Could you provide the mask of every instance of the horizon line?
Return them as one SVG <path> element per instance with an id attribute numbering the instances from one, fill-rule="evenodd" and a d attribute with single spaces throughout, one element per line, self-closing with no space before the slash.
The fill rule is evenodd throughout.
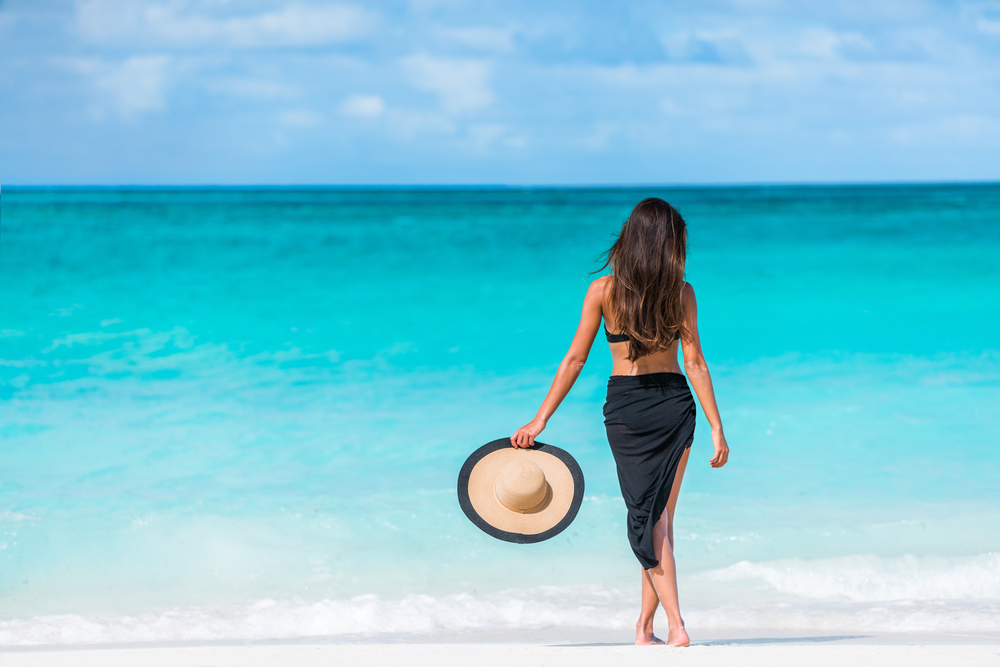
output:
<path id="1" fill-rule="evenodd" d="M 174 183 L 160 184 L 150 183 L 86 184 L 36 183 L 0 184 L 0 193 L 3 189 L 24 190 L 74 190 L 93 189 L 114 190 L 201 189 L 205 190 L 246 189 L 267 189 L 280 190 L 303 189 L 326 190 L 378 189 L 391 190 L 419 189 L 424 190 L 624 190 L 647 188 L 664 189 L 777 188 L 853 187 L 960 186 L 1000 186 L 1000 180 L 886 180 L 882 181 L 756 181 L 701 183 L 596 183 L 574 184 L 547 183 L 527 184 L 484 183 L 474 184 L 448 183 L 230 183 Z"/>

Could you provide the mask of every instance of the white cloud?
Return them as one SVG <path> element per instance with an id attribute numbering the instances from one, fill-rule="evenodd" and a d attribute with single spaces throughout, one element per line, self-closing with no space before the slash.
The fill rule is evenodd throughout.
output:
<path id="1" fill-rule="evenodd" d="M 312 46 L 353 40 L 368 35 L 376 23 L 376 17 L 365 9 L 346 5 L 313 6 L 302 4 L 289 4 L 276 11 L 238 16 L 213 16 L 209 11 L 219 3 L 176 1 L 164 4 L 148 4 L 125 0 L 83 0 L 77 4 L 77 29 L 86 40 L 102 44 L 133 43 L 185 46 L 271 47 L 278 46 Z"/>
<path id="2" fill-rule="evenodd" d="M 453 135 L 459 130 L 459 126 L 451 119 L 441 113 L 428 113 L 407 109 L 400 109 L 392 108 L 387 111 L 385 127 L 388 132 L 401 139 L 409 141 L 420 135 Z"/>
<path id="3" fill-rule="evenodd" d="M 617 138 L 621 133 L 621 128 L 618 123 L 610 122 L 596 122 L 589 133 L 579 138 L 580 144 L 592 150 L 600 150 L 605 148 Z"/>
<path id="4" fill-rule="evenodd" d="M 230 77 L 210 78 L 204 82 L 204 88 L 213 93 L 256 100 L 269 100 L 293 97 L 298 92 L 296 88 L 286 83 L 269 79 L 249 77 L 229 76 Z"/>
<path id="5" fill-rule="evenodd" d="M 120 63 L 111 63 L 98 59 L 90 58 L 72 59 L 66 62 L 73 69 L 90 79 L 98 98 L 98 103 L 94 110 L 97 115 L 102 115 L 107 107 L 122 118 L 130 119 L 141 113 L 161 110 L 166 107 L 166 93 L 171 58 L 163 55 L 133 56 Z"/>
<path id="6" fill-rule="evenodd" d="M 297 110 L 287 110 L 278 114 L 278 122 L 285 126 L 296 128 L 303 128 L 314 127 L 322 124 L 325 120 L 322 115 L 310 110 L 295 109 Z"/>
<path id="7" fill-rule="evenodd" d="M 506 129 L 503 125 L 495 124 L 482 124 L 469 127 L 468 132 L 474 148 L 480 151 L 486 150 L 505 134 Z"/>
<path id="8" fill-rule="evenodd" d="M 870 41 L 862 34 L 855 32 L 840 32 L 824 29 L 808 29 L 802 32 L 797 51 L 804 56 L 833 61 L 849 57 L 874 53 L 874 48 Z"/>
<path id="9" fill-rule="evenodd" d="M 413 86 L 420 90 L 435 93 L 446 111 L 451 113 L 464 112 L 487 106 L 493 102 L 494 96 L 489 84 L 491 69 L 489 63 L 479 60 L 438 58 L 422 54 L 416 54 L 402 60 L 403 66 L 408 75 Z"/>
<path id="10" fill-rule="evenodd" d="M 731 29 L 714 31 L 707 30 L 681 31 L 663 35 L 661 41 L 665 50 L 671 59 L 676 61 L 697 62 L 720 64 L 745 63 L 748 58 L 738 32 Z"/>
<path id="11" fill-rule="evenodd" d="M 1000 119 L 988 117 L 963 114 L 929 121 L 919 121 L 908 123 L 902 123 L 888 129 L 887 136 L 891 142 L 902 147 L 911 147 L 916 145 L 937 144 L 947 143 L 951 145 L 975 143 L 979 145 L 993 146 L 998 145 L 998 141 L 989 138 L 1000 136 Z"/>
<path id="12" fill-rule="evenodd" d="M 1000 20 L 991 20 L 984 18 L 980 18 L 977 23 L 977 28 L 983 33 L 991 35 L 1000 35 Z"/>
<path id="13" fill-rule="evenodd" d="M 347 98 L 340 107 L 342 112 L 348 115 L 360 117 L 375 117 L 384 113 L 386 106 L 384 101 L 379 95 L 374 95 L 354 94 Z"/>
<path id="14" fill-rule="evenodd" d="M 0 12 L 0 32 L 6 32 L 15 26 L 16 20 L 16 15 L 8 12 Z M 0 8 L 2 8 L 2 4 L 0 4 Z"/>
<path id="15" fill-rule="evenodd" d="M 525 136 L 512 136 L 507 126 L 500 124 L 489 123 L 470 125 L 467 129 L 468 140 L 466 146 L 477 152 L 487 152 L 498 147 L 502 149 L 506 148 L 521 149 L 527 146 L 528 142 Z"/>
<path id="16" fill-rule="evenodd" d="M 437 35 L 444 40 L 456 43 L 465 46 L 486 51 L 506 52 L 511 50 L 513 46 L 514 28 L 500 28 L 478 27 L 454 28 L 441 27 L 436 30 Z"/>

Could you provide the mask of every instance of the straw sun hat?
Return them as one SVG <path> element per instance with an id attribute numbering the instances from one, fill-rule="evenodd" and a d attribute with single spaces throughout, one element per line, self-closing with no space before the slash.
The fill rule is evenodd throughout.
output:
<path id="1" fill-rule="evenodd" d="M 548 539 L 562 532 L 576 517 L 583 499 L 584 481 L 580 467 L 569 453 L 556 447 L 539 443 L 528 449 L 514 449 L 509 438 L 502 438 L 480 447 L 467 459 L 460 472 L 458 482 L 458 496 L 461 507 L 471 521 L 489 535 L 508 542 L 533 543 Z"/>

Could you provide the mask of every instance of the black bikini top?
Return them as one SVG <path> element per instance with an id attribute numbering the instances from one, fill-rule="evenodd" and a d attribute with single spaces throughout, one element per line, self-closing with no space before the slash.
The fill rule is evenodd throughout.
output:
<path id="1" fill-rule="evenodd" d="M 611 334 L 606 327 L 604 328 L 607 340 L 610 343 L 616 343 L 629 342 L 630 338 L 627 334 Z M 673 340 L 680 340 L 680 332 L 678 331 L 675 336 Z"/>
<path id="2" fill-rule="evenodd" d="M 608 343 L 616 343 L 627 342 L 631 339 L 628 335 L 622 334 L 614 334 L 610 333 L 605 325 L 604 329 Z"/>

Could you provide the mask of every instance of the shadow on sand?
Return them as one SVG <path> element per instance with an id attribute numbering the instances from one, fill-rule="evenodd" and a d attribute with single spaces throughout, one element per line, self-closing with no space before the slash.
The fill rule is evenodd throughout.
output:
<path id="1" fill-rule="evenodd" d="M 719 639 L 713 640 L 692 642 L 692 645 L 710 646 L 723 645 L 748 645 L 769 644 L 792 643 L 815 643 L 839 641 L 846 640 L 865 639 L 871 637 L 867 635 L 843 635 L 839 636 L 786 637 L 772 638 L 752 638 L 730 639 Z"/>
<path id="2" fill-rule="evenodd" d="M 790 643 L 811 643 L 830 642 L 846 640 L 865 639 L 871 637 L 868 635 L 842 635 L 836 636 L 790 637 L 773 637 L 707 640 L 703 641 L 692 641 L 691 646 L 749 645 L 760 645 Z M 633 644 L 627 642 L 606 642 L 600 643 L 553 644 L 549 646 L 574 647 L 595 647 L 628 646 Z"/>

